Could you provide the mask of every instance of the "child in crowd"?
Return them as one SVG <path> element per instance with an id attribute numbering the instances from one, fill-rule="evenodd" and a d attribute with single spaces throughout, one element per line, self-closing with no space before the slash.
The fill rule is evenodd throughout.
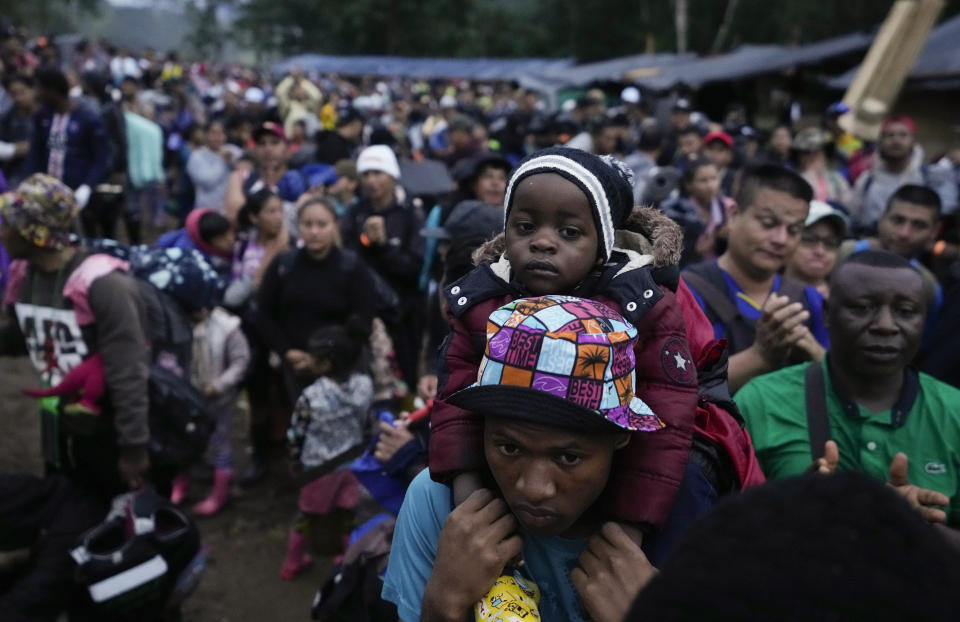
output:
<path id="1" fill-rule="evenodd" d="M 242 308 L 258 287 L 265 271 L 274 257 L 292 248 L 295 241 L 284 225 L 283 204 L 279 196 L 269 189 L 263 189 L 249 196 L 237 216 L 239 236 L 233 254 L 231 274 L 231 283 L 225 294 L 225 302 L 232 308 Z"/>
<path id="2" fill-rule="evenodd" d="M 315 479 L 343 469 L 362 452 L 373 398 L 373 384 L 369 376 L 357 370 L 367 336 L 365 328 L 349 322 L 345 325 L 330 325 L 317 330 L 307 343 L 314 362 L 312 371 L 318 378 L 303 391 L 296 403 L 287 433 L 291 459 L 295 462 L 295 468 L 306 472 Z M 288 536 L 287 554 L 281 569 L 281 577 L 290 581 L 312 561 L 305 549 L 309 519 L 301 510 Z M 330 481 L 331 490 L 324 491 L 325 502 L 311 504 L 311 513 L 320 513 L 335 508 L 340 496 L 332 489 L 345 483 L 335 478 Z M 301 493 L 301 509 L 305 504 Z"/>
<path id="3" fill-rule="evenodd" d="M 357 199 L 357 194 L 360 182 L 355 161 L 350 159 L 336 161 L 334 168 L 337 176 L 337 180 L 329 190 L 329 197 L 334 204 L 339 214 L 343 214 Z"/>
<path id="4" fill-rule="evenodd" d="M 725 234 L 726 212 L 734 202 L 721 192 L 721 180 L 717 166 L 711 161 L 705 158 L 699 158 L 688 163 L 681 176 L 681 194 L 663 203 L 660 208 L 665 214 L 680 225 L 684 232 L 683 251 L 681 258 L 681 267 L 701 261 L 717 257 L 725 242 Z"/>
<path id="5" fill-rule="evenodd" d="M 234 474 L 234 458 L 231 441 L 231 426 L 241 383 L 250 361 L 250 350 L 246 339 L 240 328 L 240 319 L 218 306 L 211 311 L 201 311 L 194 316 L 200 320 L 195 323 L 190 375 L 192 384 L 201 392 L 216 418 L 216 426 L 208 448 L 215 468 L 213 488 L 208 496 L 193 507 L 194 512 L 201 516 L 211 516 L 219 512 L 228 499 Z M 171 499 L 174 503 L 181 503 L 186 496 L 189 482 L 188 474 L 181 474 L 174 481 Z"/>
<path id="6" fill-rule="evenodd" d="M 156 246 L 162 248 L 197 249 L 217 272 L 224 277 L 228 276 L 235 238 L 234 230 L 226 217 L 210 208 L 191 210 L 186 219 L 184 228 L 169 232 L 157 239 Z"/>
<path id="7" fill-rule="evenodd" d="M 635 435 L 627 448 L 617 456 L 608 493 L 600 500 L 609 517 L 653 532 L 667 520 L 687 470 L 696 418 L 708 418 L 717 411 L 698 409 L 698 364 L 704 363 L 704 371 L 716 363 L 701 327 L 702 313 L 688 321 L 697 328 L 697 358 L 692 357 L 688 346 L 685 313 L 696 314 L 688 299 L 679 304 L 677 296 L 690 294 L 673 276 L 673 288 L 658 286 L 657 279 L 669 282 L 667 269 L 679 260 L 681 237 L 676 225 L 643 209 L 633 214 L 631 174 L 622 162 L 560 147 L 536 152 L 517 167 L 508 183 L 505 201 L 505 235 L 486 247 L 487 260 L 444 291 L 451 317 L 452 334 L 445 349 L 438 402 L 433 413 L 429 455 L 431 478 L 452 484 L 456 505 L 481 485 L 478 471 L 483 463 L 481 422 L 475 414 L 453 407 L 445 399 L 474 382 L 483 353 L 475 344 L 484 342 L 489 313 L 508 301 L 531 295 L 562 294 L 595 299 L 617 310 L 639 330 L 637 358 L 637 392 L 666 426 L 652 434 Z M 731 451 L 740 484 L 752 473 L 743 436 L 735 425 L 725 427 L 732 439 L 718 442 Z M 690 511 L 691 517 L 707 510 L 716 495 L 716 490 L 698 497 Z M 528 379 L 533 383 L 551 382 L 548 368 Z M 652 231 L 652 243 L 633 230 L 644 226 Z M 704 468 L 700 461 L 690 461 L 690 468 Z M 649 423 L 636 421 L 639 430 Z M 649 426 L 660 427 L 653 418 Z"/>

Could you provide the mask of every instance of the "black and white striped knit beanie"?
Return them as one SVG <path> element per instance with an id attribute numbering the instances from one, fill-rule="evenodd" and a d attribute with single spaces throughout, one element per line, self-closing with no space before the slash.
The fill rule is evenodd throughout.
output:
<path id="1" fill-rule="evenodd" d="M 530 155 L 517 166 L 508 182 L 505 197 L 504 223 L 509 218 L 514 191 L 518 184 L 527 177 L 540 173 L 554 173 L 560 175 L 580 187 L 589 201 L 598 233 L 600 251 L 604 260 L 609 260 L 613 247 L 615 230 L 621 227 L 633 210 L 632 171 L 624 163 L 611 156 L 597 156 L 578 149 L 563 147 L 551 147 Z"/>

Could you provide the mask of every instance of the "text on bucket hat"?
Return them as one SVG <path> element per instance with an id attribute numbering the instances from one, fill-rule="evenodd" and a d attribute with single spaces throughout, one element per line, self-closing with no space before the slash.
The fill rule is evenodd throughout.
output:
<path id="1" fill-rule="evenodd" d="M 447 401 L 455 406 L 483 414 L 513 418 L 565 428 L 614 432 L 618 430 L 653 432 L 666 426 L 635 393 L 635 355 L 633 349 L 638 336 L 637 329 L 609 307 L 595 301 L 567 296 L 551 295 L 512 301 L 493 312 L 488 319 L 486 345 L 476 383 L 452 395 Z"/>
<path id="2" fill-rule="evenodd" d="M 633 210 L 632 172 L 624 163 L 610 156 L 597 156 L 578 149 L 563 147 L 553 147 L 535 153 L 529 156 L 518 165 L 508 182 L 505 195 L 504 223 L 508 220 L 516 187 L 527 177 L 541 173 L 553 173 L 558 174 L 575 184 L 583 191 L 589 202 L 600 242 L 600 251 L 604 261 L 609 260 L 613 247 L 615 230 L 621 227 Z"/>
<path id="3" fill-rule="evenodd" d="M 360 154 L 357 160 L 357 172 L 361 175 L 368 171 L 380 171 L 385 173 L 397 180 L 401 178 L 400 169 L 396 157 L 392 149 L 385 145 L 373 145 L 363 150 Z"/>
<path id="4" fill-rule="evenodd" d="M 0 195 L 0 213 L 4 222 L 36 247 L 58 249 L 67 246 L 79 209 L 72 190 L 62 182 L 46 174 L 35 173 L 19 184 L 16 190 Z"/>

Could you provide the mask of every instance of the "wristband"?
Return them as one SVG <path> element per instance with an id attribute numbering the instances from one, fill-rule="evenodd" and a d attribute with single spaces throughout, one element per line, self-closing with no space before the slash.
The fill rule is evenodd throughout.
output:
<path id="1" fill-rule="evenodd" d="M 932 252 L 933 256 L 941 256 L 945 249 L 947 245 L 946 241 L 941 239 L 936 242 L 933 247 Z"/>

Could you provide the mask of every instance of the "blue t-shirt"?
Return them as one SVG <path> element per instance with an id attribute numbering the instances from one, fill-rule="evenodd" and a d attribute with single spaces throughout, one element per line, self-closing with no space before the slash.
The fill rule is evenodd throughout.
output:
<path id="1" fill-rule="evenodd" d="M 810 316 L 807 325 L 815 338 L 822 347 L 829 349 L 829 337 L 823 319 L 823 298 L 819 291 L 810 286 L 805 286 L 804 293 L 807 306 L 810 312 Z M 740 314 L 745 318 L 751 321 L 756 321 L 760 319 L 763 301 L 755 301 L 746 295 L 741 287 L 726 271 L 721 268 L 722 273 L 726 281 L 727 287 L 727 293 L 731 295 L 731 300 L 735 303 Z M 725 337 L 726 329 L 722 322 L 715 322 L 713 326 L 716 340 Z M 707 307 L 703 299 L 693 286 L 687 285 L 701 309 L 706 313 Z M 775 275 L 771 292 L 778 292 L 781 285 L 781 275 Z"/>
<path id="2" fill-rule="evenodd" d="M 453 508 L 450 488 L 431 480 L 428 470 L 423 470 L 410 484 L 398 517 L 382 594 L 383 598 L 397 605 L 400 618 L 404 622 L 417 622 L 420 618 L 422 599 L 435 559 L 439 536 L 446 518 Z M 540 613 L 545 622 L 568 620 L 575 622 L 583 620 L 578 595 L 569 577 L 587 543 L 588 539 L 542 538 L 525 536 L 523 551 L 525 569 L 541 590 Z M 704 473 L 699 460 L 691 458 L 687 464 L 684 479 L 669 517 L 661 531 L 644 538 L 643 550 L 653 566 L 659 567 L 676 545 L 689 525 L 707 512 L 719 496 Z"/>
<path id="3" fill-rule="evenodd" d="M 383 598 L 397 605 L 399 616 L 403 622 L 417 622 L 420 618 L 422 598 L 434 564 L 439 537 L 446 518 L 453 508 L 451 492 L 447 486 L 431 481 L 428 470 L 423 470 L 410 484 L 398 517 L 382 593 Z M 579 599 L 568 576 L 587 544 L 587 539 L 539 538 L 526 536 L 523 551 L 526 568 L 541 591 L 540 611 L 542 620 L 583 620 L 580 611 Z"/>

